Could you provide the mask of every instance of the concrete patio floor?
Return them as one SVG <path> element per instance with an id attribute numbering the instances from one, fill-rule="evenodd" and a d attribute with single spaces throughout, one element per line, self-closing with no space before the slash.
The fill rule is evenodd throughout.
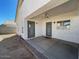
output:
<path id="1" fill-rule="evenodd" d="M 16 36 L 12 36 L 14 37 L 10 37 L 6 39 L 4 39 L 1 41 L 0 42 L 0 59 L 36 59 L 34 55 L 31 53 L 30 52 L 27 48 L 25 48 L 17 39 L 19 38 Z"/>
<path id="2" fill-rule="evenodd" d="M 57 40 L 53 39 L 51 39 L 43 37 L 39 37 L 26 41 L 27 44 L 25 45 L 29 45 L 28 46 L 33 52 L 34 53 L 41 59 L 78 59 L 78 48 L 73 46 L 74 45 L 65 44 Z"/>

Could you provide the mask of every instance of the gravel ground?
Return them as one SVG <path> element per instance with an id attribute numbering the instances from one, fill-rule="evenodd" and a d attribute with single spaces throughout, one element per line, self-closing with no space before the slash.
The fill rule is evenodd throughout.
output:
<path id="1" fill-rule="evenodd" d="M 12 36 L 14 37 L 3 39 L 5 40 L 0 41 L 0 59 L 36 59 L 34 55 L 33 54 L 29 52 L 29 50 L 24 47 L 17 39 L 17 36 Z"/>

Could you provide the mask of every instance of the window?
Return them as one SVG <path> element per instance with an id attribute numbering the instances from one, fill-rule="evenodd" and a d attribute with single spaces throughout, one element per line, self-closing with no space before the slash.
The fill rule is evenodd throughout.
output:
<path id="1" fill-rule="evenodd" d="M 58 21 L 57 24 L 57 28 L 60 29 L 69 29 L 70 27 L 70 20 L 67 20 L 63 21 Z"/>

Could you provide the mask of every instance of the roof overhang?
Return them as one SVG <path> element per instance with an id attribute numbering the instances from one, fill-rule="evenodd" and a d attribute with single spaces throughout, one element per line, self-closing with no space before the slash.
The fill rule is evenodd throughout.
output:
<path id="1" fill-rule="evenodd" d="M 68 2 L 69 1 L 71 0 L 52 0 L 37 10 L 25 17 L 27 18 L 25 19 L 30 18 L 31 18 L 43 13 L 51 9 L 61 5 Z"/>
<path id="2" fill-rule="evenodd" d="M 18 12 L 22 4 L 23 0 L 18 0 L 17 5 L 16 11 L 15 22 L 16 22 L 18 14 Z"/>

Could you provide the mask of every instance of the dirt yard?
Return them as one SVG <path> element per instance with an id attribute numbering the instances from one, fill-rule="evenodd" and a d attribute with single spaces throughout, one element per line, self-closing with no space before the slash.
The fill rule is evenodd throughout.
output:
<path id="1" fill-rule="evenodd" d="M 24 47 L 17 39 L 17 36 L 12 36 L 14 37 L 3 39 L 5 40 L 0 41 L 0 59 L 36 59 L 34 55 L 33 54 L 29 52 L 29 50 Z"/>

